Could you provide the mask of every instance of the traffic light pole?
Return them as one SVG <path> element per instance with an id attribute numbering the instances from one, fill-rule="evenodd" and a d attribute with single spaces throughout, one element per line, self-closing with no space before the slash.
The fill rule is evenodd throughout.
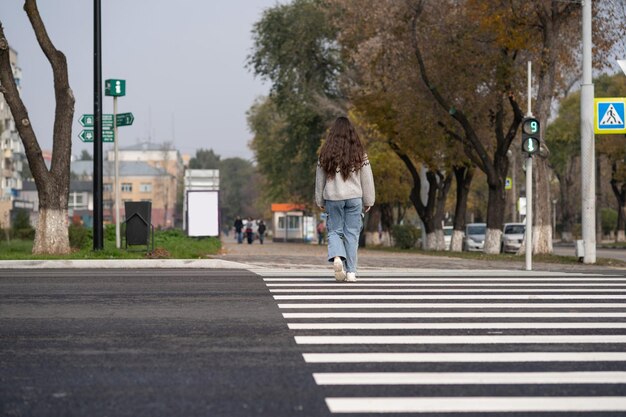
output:
<path id="1" fill-rule="evenodd" d="M 533 183 L 532 178 L 532 171 L 533 163 L 532 154 L 528 153 L 525 164 L 526 184 L 526 221 L 525 232 L 526 236 L 525 257 L 525 267 L 527 271 L 532 271 L 532 233 L 533 197 L 532 187 Z M 532 107 L 531 103 L 532 91 L 532 64 L 529 60 L 528 65 L 528 89 L 527 112 L 527 117 L 532 117 Z M 524 129 L 525 122 L 521 128 Z"/>

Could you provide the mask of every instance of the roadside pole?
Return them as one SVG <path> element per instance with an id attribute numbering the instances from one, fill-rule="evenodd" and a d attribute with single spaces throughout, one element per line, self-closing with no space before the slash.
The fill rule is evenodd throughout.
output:
<path id="1" fill-rule="evenodd" d="M 117 96 L 113 96 L 113 120 L 114 142 L 115 173 L 114 183 L 115 193 L 115 208 L 116 230 L 116 248 L 120 249 L 121 245 L 120 226 L 120 198 L 119 175 L 118 141 L 117 120 Z"/>
<path id="2" fill-rule="evenodd" d="M 526 170 L 525 168 L 526 177 L 526 231 L 525 266 L 527 271 L 532 271 L 532 222 L 533 210 L 532 187 L 533 183 L 532 178 L 532 154 L 528 153 L 526 161 Z M 528 89 L 527 112 L 527 117 L 532 117 L 531 103 L 532 91 L 532 64 L 529 60 L 528 65 Z M 522 125 L 522 131 L 524 128 L 524 122 Z"/>
<path id="3" fill-rule="evenodd" d="M 583 47 L 582 56 L 583 60 L 582 65 L 583 78 L 581 92 L 581 151 L 582 197 L 582 235 L 584 248 L 583 263 L 593 265 L 596 261 L 596 226 L 595 163 L 594 124 L 594 87 L 592 79 L 592 0 L 582 0 L 582 35 Z"/>

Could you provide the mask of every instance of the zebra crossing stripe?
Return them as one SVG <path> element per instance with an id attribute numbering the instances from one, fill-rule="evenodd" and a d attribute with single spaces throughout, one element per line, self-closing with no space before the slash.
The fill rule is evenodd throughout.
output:
<path id="1" fill-rule="evenodd" d="M 580 281 L 599 282 L 621 282 L 626 283 L 626 278 L 613 278 L 609 277 L 603 278 L 597 278 L 593 277 L 583 278 L 568 277 L 543 279 L 539 278 L 528 279 L 522 278 L 468 278 L 458 277 L 442 279 L 441 277 L 421 278 L 409 277 L 411 278 L 366 278 L 360 277 L 359 282 L 417 282 L 438 282 L 442 285 L 459 285 L 466 282 L 502 282 L 508 285 L 516 285 L 516 283 L 560 282 L 567 281 L 576 282 Z M 262 278 L 266 282 L 326 282 L 336 284 L 335 278 L 294 278 Z"/>
<path id="2" fill-rule="evenodd" d="M 601 335 L 418 335 L 394 335 L 377 336 L 373 335 L 335 336 L 294 336 L 296 344 L 313 344 L 317 345 L 324 344 L 332 345 L 357 344 L 387 344 L 391 345 L 400 344 L 514 344 L 601 344 L 626 343 L 626 335 Z"/>
<path id="3" fill-rule="evenodd" d="M 504 308 L 547 308 L 570 309 L 611 308 L 626 308 L 626 303 L 475 303 L 465 302 L 463 303 L 296 303 L 278 304 L 279 309 L 436 309 L 440 308 L 451 309 L 460 309 L 479 308 L 483 309 Z"/>
<path id="4" fill-rule="evenodd" d="M 508 322 L 465 322 L 443 323 L 357 323 L 287 323 L 290 330 L 388 330 L 392 329 L 397 330 L 404 330 L 415 329 L 419 330 L 480 329 L 595 329 L 626 329 L 626 322 L 534 322 L 530 323 Z"/>
<path id="5" fill-rule="evenodd" d="M 303 357 L 306 363 L 443 363 L 447 362 L 458 363 L 497 363 L 520 362 L 617 362 L 626 361 L 626 352 L 465 352 L 461 353 L 439 352 L 435 353 L 431 352 L 371 352 L 367 353 L 355 352 L 347 353 L 304 353 Z"/>
<path id="6" fill-rule="evenodd" d="M 581 372 L 573 371 L 571 372 L 365 372 L 343 373 L 313 373 L 314 380 L 319 385 L 452 385 L 456 384 L 471 385 L 495 384 L 626 384 L 626 372 L 619 371 L 615 372 Z"/>
<path id="7" fill-rule="evenodd" d="M 453 318 L 517 318 L 521 319 L 536 318 L 626 318 L 626 312 L 482 312 L 456 312 L 452 313 L 442 312 L 325 312 L 303 313 L 283 313 L 284 319 L 306 319 L 367 318 Z"/>
<path id="8" fill-rule="evenodd" d="M 536 396 L 538 397 L 347 397 L 334 397 L 326 398 L 327 406 L 332 413 L 454 413 L 523 412 L 626 412 L 626 397 L 620 396 L 574 396 L 552 397 Z"/>
<path id="9" fill-rule="evenodd" d="M 605 285 L 594 284 L 581 289 L 582 285 L 571 285 L 558 287 L 553 285 L 545 285 L 552 288 L 544 288 L 540 285 L 534 285 L 512 288 L 500 288 L 504 286 L 499 284 L 490 288 L 484 288 L 485 286 L 472 285 L 470 286 L 462 285 L 452 288 L 448 286 L 430 285 L 411 285 L 410 287 L 394 288 L 288 288 L 270 289 L 270 293 L 371 293 L 394 292 L 525 292 L 530 291 L 553 292 L 595 292 L 622 291 L 626 291 L 626 285 L 620 284 L 618 289 L 613 285 Z"/>
<path id="10" fill-rule="evenodd" d="M 400 295 L 361 294 L 357 295 L 352 294 L 346 295 L 278 295 L 274 296 L 275 300 L 369 300 L 458 300 L 483 299 L 514 300 L 555 300 L 594 299 L 601 299 L 622 300 L 626 299 L 626 295 L 588 294 L 590 295 L 572 294 L 500 294 L 484 294 L 443 295 L 422 294 Z"/>
<path id="11" fill-rule="evenodd" d="M 353 283 L 345 284 L 331 283 L 327 284 L 313 283 L 307 283 L 303 284 L 299 283 L 294 283 L 266 284 L 266 286 L 271 288 L 271 289 L 279 287 L 284 288 L 284 287 L 305 288 L 323 288 L 321 287 L 336 289 L 338 290 L 351 288 L 350 289 L 374 287 L 419 287 L 420 285 L 413 283 L 405 283 L 401 282 L 391 283 L 389 281 L 384 283 Z M 432 287 L 468 287 L 475 286 L 475 284 L 460 284 L 452 285 L 430 284 L 423 286 Z M 598 284 L 588 284 L 584 286 L 594 287 L 603 286 Z M 527 287 L 539 287 L 542 285 L 530 285 Z M 559 288 L 568 288 L 569 285 L 564 285 Z M 505 284 L 499 284 L 496 286 L 509 286 Z M 624 287 L 625 284 L 619 284 L 620 287 Z M 554 287 L 557 285 L 549 285 Z"/>

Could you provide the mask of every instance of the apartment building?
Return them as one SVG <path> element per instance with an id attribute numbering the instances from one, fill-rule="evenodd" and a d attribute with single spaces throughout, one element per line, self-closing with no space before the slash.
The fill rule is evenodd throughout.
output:
<path id="1" fill-rule="evenodd" d="M 16 128 L 15 122 L 7 102 L 2 94 L 0 94 L 0 203 L 0 222 L 3 227 L 8 227 L 15 216 L 18 209 L 30 209 L 30 204 L 24 204 L 18 199 L 19 191 L 22 187 L 22 171 L 27 163 L 24 148 Z M 20 89 L 21 77 L 21 70 L 18 64 L 17 52 L 13 49 L 9 49 L 9 57 L 13 73 L 18 89 Z"/>
<path id="2" fill-rule="evenodd" d="M 125 201 L 148 201 L 152 203 L 152 224 L 156 227 L 163 227 L 167 228 L 173 226 L 176 213 L 176 178 L 164 170 L 153 166 L 143 161 L 120 161 L 119 168 L 120 203 L 120 217 L 123 222 L 125 218 L 124 205 Z M 103 216 L 105 222 L 115 223 L 114 161 L 103 161 Z M 71 172 L 81 180 L 93 180 L 93 161 L 74 161 L 71 165 Z"/>

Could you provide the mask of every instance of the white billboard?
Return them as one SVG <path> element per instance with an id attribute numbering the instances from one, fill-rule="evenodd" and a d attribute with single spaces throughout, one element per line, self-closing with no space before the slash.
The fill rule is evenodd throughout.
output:
<path id="1" fill-rule="evenodd" d="M 196 191 L 187 191 L 187 226 L 188 236 L 219 236 L 219 220 L 218 191 L 209 191 L 200 190 Z"/>

